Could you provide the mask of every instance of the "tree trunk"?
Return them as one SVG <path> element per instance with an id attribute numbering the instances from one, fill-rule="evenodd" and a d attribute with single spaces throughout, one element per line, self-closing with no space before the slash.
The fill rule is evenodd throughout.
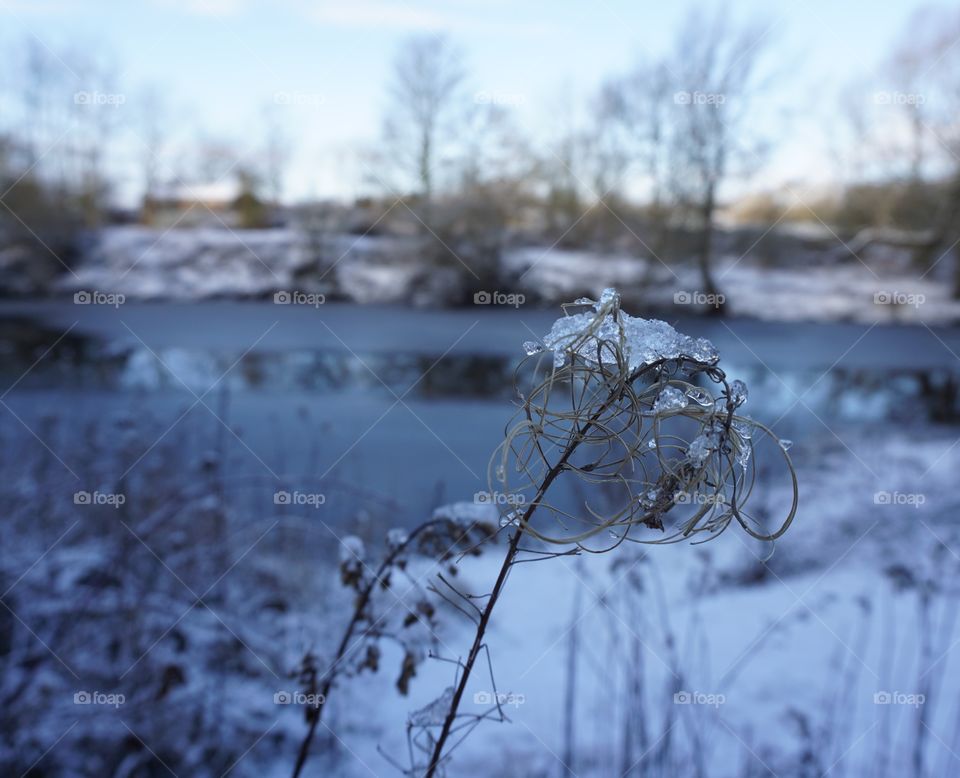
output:
<path id="1" fill-rule="evenodd" d="M 711 303 L 709 310 L 716 315 L 723 315 L 723 306 L 718 299 L 719 291 L 713 276 L 711 267 L 713 247 L 713 217 L 716 205 L 714 185 L 710 183 L 700 210 L 701 230 L 697 260 L 701 276 L 702 293 L 717 300 L 716 304 Z"/>
<path id="2" fill-rule="evenodd" d="M 419 208 L 420 223 L 418 227 L 420 234 L 426 236 L 432 229 L 432 198 L 433 192 L 432 167 L 432 137 L 429 129 L 425 129 L 422 133 L 418 163 L 418 173 L 420 181 L 420 196 L 421 200 Z"/>
<path id="3" fill-rule="evenodd" d="M 960 172 L 956 172 L 945 194 L 945 198 L 934 228 L 934 237 L 928 244 L 920 248 L 914 258 L 919 267 L 929 268 L 938 261 L 943 253 L 955 248 L 954 243 L 960 235 L 960 225 Z M 955 299 L 960 299 L 960 257 L 954 263 L 953 287 L 952 294 Z"/>

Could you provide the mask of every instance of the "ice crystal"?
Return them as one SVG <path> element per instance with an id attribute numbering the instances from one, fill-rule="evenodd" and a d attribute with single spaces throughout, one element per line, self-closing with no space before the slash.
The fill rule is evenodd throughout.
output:
<path id="1" fill-rule="evenodd" d="M 748 389 L 745 383 L 741 380 L 737 379 L 730 383 L 730 395 L 732 402 L 733 400 L 734 407 L 738 407 L 745 403 L 748 397 Z"/>
<path id="2" fill-rule="evenodd" d="M 688 398 L 684 392 L 672 386 L 668 386 L 660 392 L 653 406 L 654 413 L 659 413 L 684 409 L 688 404 Z"/>
<path id="3" fill-rule="evenodd" d="M 689 398 L 695 402 L 703 406 L 710 406 L 715 404 L 714 399 L 710 393 L 700 388 L 694 388 L 688 390 L 686 393 Z"/>
<path id="4" fill-rule="evenodd" d="M 719 433 L 715 430 L 711 429 L 698 435 L 690 444 L 687 451 L 687 457 L 690 463 L 695 467 L 699 468 L 704 464 L 712 452 L 716 450 L 719 446 Z"/>
<path id="5" fill-rule="evenodd" d="M 718 352 L 710 342 L 702 338 L 695 339 L 677 332 L 671 325 L 659 320 L 633 317 L 619 310 L 619 296 L 614 289 L 605 289 L 594 306 L 594 310 L 562 317 L 555 322 L 543 340 L 544 347 L 554 352 L 554 363 L 557 368 L 564 366 L 573 354 L 589 363 L 616 364 L 619 354 L 625 362 L 626 369 L 631 373 L 644 366 L 663 360 L 686 358 L 707 364 L 714 364 L 719 358 Z"/>
<path id="6" fill-rule="evenodd" d="M 751 457 L 752 451 L 751 440 L 752 434 L 752 430 L 750 426 L 743 422 L 734 421 L 731 425 L 731 429 L 739 440 L 739 450 L 737 454 L 737 462 L 742 467 L 746 467 Z"/>
<path id="7" fill-rule="evenodd" d="M 501 517 L 499 521 L 499 526 L 503 528 L 514 526 L 518 526 L 520 521 L 521 515 L 519 511 L 514 510 Z"/>

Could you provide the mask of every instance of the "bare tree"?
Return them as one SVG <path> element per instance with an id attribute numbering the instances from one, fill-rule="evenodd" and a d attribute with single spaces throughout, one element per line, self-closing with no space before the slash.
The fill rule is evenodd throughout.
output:
<path id="1" fill-rule="evenodd" d="M 540 164 L 541 176 L 545 184 L 546 226 L 549 237 L 560 245 L 576 242 L 577 234 L 574 228 L 585 218 L 584 197 L 587 179 L 586 148 L 590 141 L 589 133 L 581 117 L 576 114 L 570 95 L 574 91 L 571 83 L 565 83 L 556 97 L 552 122 L 555 130 Z"/>
<path id="2" fill-rule="evenodd" d="M 624 185 L 632 159 L 623 126 L 611 119 L 619 108 L 620 96 L 614 83 L 606 82 L 590 100 L 590 118 L 582 145 L 582 164 L 587 175 L 586 184 L 594 200 L 593 236 L 599 246 L 609 250 L 621 230 L 623 219 Z"/>
<path id="3" fill-rule="evenodd" d="M 65 52 L 61 59 L 71 62 L 71 73 L 75 75 L 81 90 L 73 95 L 70 105 L 68 147 L 75 186 L 80 208 L 87 226 L 99 226 L 110 195 L 111 183 L 110 167 L 114 160 L 110 153 L 115 136 L 127 121 L 126 110 L 127 97 L 121 90 L 115 75 L 120 69 L 109 51 L 100 50 L 95 52 L 78 50 Z"/>
<path id="4" fill-rule="evenodd" d="M 275 105 L 269 105 L 264 110 L 264 129 L 263 176 L 266 190 L 272 206 L 278 208 L 283 194 L 285 174 L 291 157 L 291 138 L 285 133 Z"/>
<path id="5" fill-rule="evenodd" d="M 183 167 L 177 178 L 189 184 L 209 184 L 227 180 L 238 167 L 239 153 L 234 143 L 228 140 L 202 135 L 193 142 L 190 157 L 184 160 Z"/>
<path id="6" fill-rule="evenodd" d="M 710 18 L 698 12 L 689 15 L 679 31 L 674 55 L 668 67 L 676 85 L 670 148 L 670 185 L 680 205 L 689 210 L 698 234 L 696 253 L 704 294 L 717 295 L 718 290 L 712 271 L 714 220 L 721 185 L 731 176 L 745 173 L 755 167 L 761 158 L 762 146 L 748 138 L 750 101 L 758 89 L 757 72 L 766 32 L 762 27 L 752 24 L 736 27 L 722 11 Z"/>
<path id="7" fill-rule="evenodd" d="M 616 181 L 605 183 L 606 191 L 621 180 L 625 169 L 630 165 L 631 179 L 646 193 L 650 240 L 644 242 L 644 250 L 659 258 L 664 253 L 668 232 L 668 208 L 665 200 L 667 180 L 670 109 L 675 89 L 668 66 L 663 62 L 641 62 L 625 75 L 610 80 L 603 87 L 600 99 L 599 118 L 606 128 L 608 141 L 602 146 L 616 151 L 607 153 L 604 167 L 609 169 L 609 176 L 616 176 Z"/>
<path id="8" fill-rule="evenodd" d="M 28 165 L 33 165 L 49 145 L 54 137 L 51 125 L 54 120 L 52 115 L 59 98 L 65 97 L 66 90 L 61 87 L 64 77 L 63 68 L 54 60 L 54 55 L 38 41 L 31 39 L 25 43 L 22 89 L 23 120 L 24 124 L 21 134 Z"/>
<path id="9" fill-rule="evenodd" d="M 902 69 L 901 77 L 904 91 L 900 102 L 906 103 L 913 113 L 916 149 L 913 164 L 918 170 L 924 162 L 922 156 L 922 136 L 932 137 L 932 147 L 938 154 L 936 169 L 945 182 L 944 191 L 933 224 L 933 238 L 918 245 L 917 260 L 921 266 L 930 267 L 957 247 L 960 237 L 960 132 L 956 119 L 960 106 L 960 49 L 955 45 L 960 33 L 960 13 L 952 9 L 941 8 L 926 10 L 916 15 L 906 31 L 895 61 Z M 960 299 L 960 257 L 954 263 L 954 296 Z"/>
<path id="10" fill-rule="evenodd" d="M 895 48 L 887 66 L 892 81 L 897 91 L 879 93 L 907 121 L 906 148 L 897 148 L 897 156 L 907 161 L 909 181 L 918 182 L 923 178 L 925 164 L 936 141 L 931 135 L 934 127 L 945 119 L 943 141 L 950 145 L 950 126 L 958 106 L 960 94 L 960 57 L 951 54 L 951 48 L 960 32 L 960 14 L 947 12 L 941 9 L 925 8 L 915 13 L 907 27 L 906 33 Z M 946 117 L 942 112 L 944 107 L 950 113 Z"/>
<path id="11" fill-rule="evenodd" d="M 142 218 L 147 223 L 151 222 L 160 181 L 161 159 L 167 139 L 167 106 L 161 91 L 152 85 L 143 92 L 137 118 L 140 126 L 139 130 L 141 174 L 143 179 Z"/>
<path id="12" fill-rule="evenodd" d="M 873 122 L 870 115 L 866 98 L 870 91 L 867 85 L 861 82 L 854 82 L 844 86 L 840 91 L 837 100 L 837 111 L 828 127 L 831 134 L 831 153 L 841 174 L 848 184 L 865 180 L 868 160 L 875 152 L 872 134 Z"/>
<path id="13" fill-rule="evenodd" d="M 641 174 L 645 179 L 648 186 L 651 204 L 658 209 L 663 203 L 667 167 L 666 144 L 668 136 L 669 102 L 672 98 L 671 74 L 668 66 L 663 61 L 640 64 L 614 87 L 619 98 L 611 104 L 617 106 L 619 119 L 630 131 L 632 152 L 639 162 Z"/>
<path id="14" fill-rule="evenodd" d="M 446 37 L 432 35 L 410 37 L 401 47 L 394 61 L 392 78 L 389 89 L 389 107 L 384 122 L 384 134 L 389 163 L 399 171 L 404 187 L 412 186 L 421 199 L 425 222 L 429 223 L 429 212 L 436 186 L 436 171 L 446 147 L 451 141 L 465 72 L 460 53 Z"/>

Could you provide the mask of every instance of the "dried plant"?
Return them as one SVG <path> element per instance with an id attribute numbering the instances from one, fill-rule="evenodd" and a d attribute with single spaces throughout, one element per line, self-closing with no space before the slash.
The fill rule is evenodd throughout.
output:
<path id="1" fill-rule="evenodd" d="M 425 625 L 431 637 L 436 629 L 435 610 L 419 580 L 410 575 L 408 567 L 413 557 L 427 558 L 449 566 L 449 574 L 456 575 L 453 559 L 468 554 L 477 554 L 484 543 L 495 535 L 496 526 L 480 521 L 460 522 L 448 517 L 436 516 L 408 532 L 396 528 L 387 534 L 385 553 L 375 569 L 365 562 L 365 550 L 359 538 L 351 536 L 343 538 L 339 570 L 342 585 L 354 593 L 352 612 L 327 668 L 320 672 L 314 652 L 308 652 L 302 660 L 299 675 L 306 699 L 305 714 L 308 728 L 300 747 L 292 778 L 301 774 L 330 695 L 336 683 L 341 679 L 368 670 L 376 673 L 380 668 L 381 641 L 390 640 L 399 644 L 404 652 L 395 686 L 402 695 L 407 695 L 409 684 L 427 653 L 422 648 L 422 635 L 413 634 L 412 628 L 419 623 Z M 391 595 L 390 602 L 382 603 L 377 597 L 378 592 L 388 592 L 402 576 L 409 584 L 406 592 Z M 399 624 L 387 619 L 398 599 L 403 606 L 399 611 Z"/>
<path id="2" fill-rule="evenodd" d="M 748 393 L 742 381 L 729 381 L 717 364 L 720 355 L 708 341 L 684 336 L 663 322 L 633 318 L 622 311 L 616 291 L 607 289 L 597 301 L 582 299 L 568 305 L 541 344 L 529 342 L 515 378 L 520 408 L 487 468 L 490 491 L 502 494 L 501 524 L 511 536 L 493 588 L 485 595 L 470 594 L 453 589 L 477 629 L 467 658 L 456 661 L 456 684 L 408 721 L 408 740 L 424 756 L 418 763 L 412 746 L 409 773 L 429 778 L 444 770 L 452 751 L 477 724 L 490 716 L 458 713 L 462 698 L 481 652 L 492 614 L 514 564 L 573 553 L 607 551 L 625 542 L 658 543 L 711 540 L 734 522 L 754 538 L 772 542 L 786 531 L 796 514 L 798 495 L 796 475 L 786 451 L 788 445 L 763 424 L 737 413 Z M 793 499 L 779 528 L 768 530 L 745 510 L 756 476 L 754 445 L 764 435 L 776 441 L 793 485 Z M 585 501 L 581 511 L 565 510 L 550 492 L 562 476 L 584 482 L 591 489 L 602 486 L 604 500 L 617 494 L 616 509 L 603 511 Z M 718 390 L 716 396 L 701 383 Z M 494 709 L 503 717 L 498 701 Z"/>

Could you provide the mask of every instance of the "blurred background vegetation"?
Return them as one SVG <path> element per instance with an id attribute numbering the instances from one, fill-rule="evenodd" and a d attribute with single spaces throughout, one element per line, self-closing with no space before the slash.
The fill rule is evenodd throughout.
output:
<path id="1" fill-rule="evenodd" d="M 960 219 L 960 17 L 955 8 L 935 6 L 903 11 L 906 23 L 870 75 L 837 75 L 833 103 L 811 141 L 828 149 L 834 164 L 804 180 L 779 181 L 770 171 L 784 144 L 795 143 L 790 116 L 778 124 L 770 115 L 790 83 L 788 71 L 805 66 L 778 49 L 778 33 L 770 20 L 738 19 L 728 10 L 693 8 L 671 33 L 672 42 L 655 55 L 645 46 L 630 55 L 631 66 L 604 75 L 582 98 L 571 93 L 547 123 L 549 138 L 520 117 L 524 94 L 477 88 L 480 82 L 454 32 L 410 33 L 396 45 L 377 107 L 381 125 L 375 142 L 363 138 L 339 153 L 352 161 L 340 193 L 318 199 L 290 184 L 311 177 L 302 167 L 303 130 L 279 109 L 291 106 L 319 111 L 332 123 L 342 119 L 344 107 L 327 105 L 322 92 L 277 91 L 240 148 L 233 138 L 183 131 L 192 124 L 163 82 L 130 88 L 110 47 L 55 46 L 34 35 L 7 39 L 0 120 L 0 288 L 8 295 L 44 295 L 56 290 L 59 277 L 101 260 L 94 249 L 103 231 L 119 224 L 153 229 L 159 245 L 170 231 L 206 227 L 227 231 L 278 229 L 309 236 L 309 248 L 295 275 L 348 298 L 358 295 L 320 283 L 342 252 L 323 243 L 332 236 L 381 238 L 390 263 L 416 265 L 421 279 L 442 268 L 427 301 L 439 304 L 469 303 L 473 292 L 515 282 L 504 253 L 530 245 L 546 252 L 576 250 L 602 265 L 603 256 L 631 257 L 650 270 L 640 281 L 651 282 L 657 268 L 690 267 L 703 294 L 719 293 L 718 261 L 747 257 L 746 265 L 801 267 L 813 261 L 828 268 L 856 262 L 878 247 L 894 250 L 897 270 L 936 281 L 960 296 L 960 268 L 955 251 Z"/>

